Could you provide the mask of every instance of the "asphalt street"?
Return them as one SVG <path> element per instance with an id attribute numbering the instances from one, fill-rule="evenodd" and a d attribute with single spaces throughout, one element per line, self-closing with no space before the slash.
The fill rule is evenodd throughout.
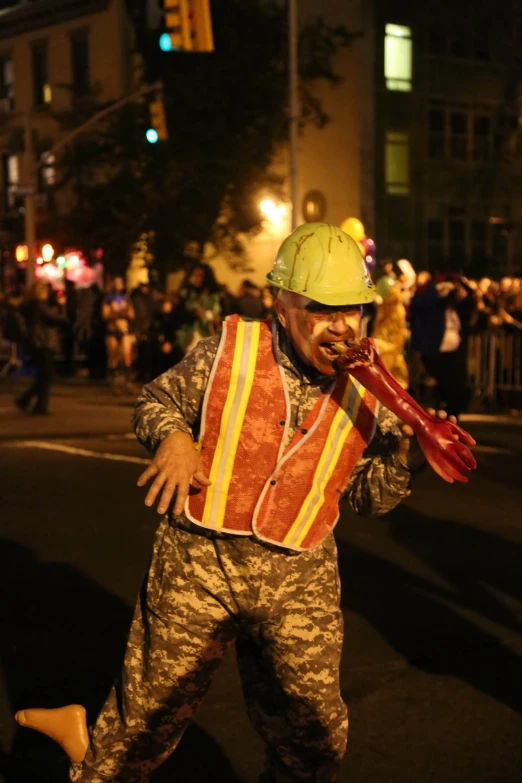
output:
<path id="1" fill-rule="evenodd" d="M 446 484 L 429 470 L 417 478 L 413 494 L 400 508 L 382 519 L 360 519 L 344 508 L 337 528 L 346 637 L 342 665 L 342 689 L 351 711 L 350 743 L 339 780 L 351 783 L 519 783 L 522 779 L 522 420 L 500 421 L 487 419 L 464 424 L 477 437 L 479 468 L 468 486 Z M 57 389 L 50 418 L 23 417 L 11 407 L 12 387 L 0 385 L 0 778 L 7 783 L 61 783 L 67 780 L 67 762 L 57 745 L 32 731 L 17 729 L 11 716 L 20 706 L 55 706 L 70 702 L 84 703 L 93 718 L 119 668 L 134 601 L 147 563 L 157 515 L 143 505 L 143 493 L 135 484 L 148 456 L 129 434 L 130 400 L 113 400 L 104 389 Z M 262 767 L 263 749 L 246 716 L 232 653 L 224 662 L 197 719 L 172 758 L 151 779 L 157 783 L 254 783 Z"/>

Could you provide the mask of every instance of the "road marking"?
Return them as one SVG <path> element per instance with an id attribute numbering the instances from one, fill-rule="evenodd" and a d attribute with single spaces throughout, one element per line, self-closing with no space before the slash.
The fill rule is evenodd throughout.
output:
<path id="1" fill-rule="evenodd" d="M 473 422 L 477 423 L 502 424 L 508 424 L 516 426 L 522 426 L 522 416 L 514 416 L 482 414 L 471 414 L 461 414 L 458 418 L 459 422 Z"/>
<path id="2" fill-rule="evenodd" d="M 472 451 L 481 453 L 502 454 L 514 456 L 516 454 L 513 450 L 505 448 L 489 446 L 485 445 L 477 445 L 472 447 Z"/>
<path id="3" fill-rule="evenodd" d="M 73 455 L 87 457 L 92 457 L 121 462 L 126 462 L 138 464 L 150 464 L 150 459 L 136 457 L 125 455 L 94 451 L 43 441 L 32 441 L 13 441 L 6 444 L 11 447 L 24 448 L 34 448 L 46 450 L 57 451 Z"/>

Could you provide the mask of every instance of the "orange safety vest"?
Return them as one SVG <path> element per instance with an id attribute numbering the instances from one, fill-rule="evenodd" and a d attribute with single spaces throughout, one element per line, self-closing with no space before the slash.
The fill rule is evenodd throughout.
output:
<path id="1" fill-rule="evenodd" d="M 254 535 L 258 539 L 294 550 L 304 550 L 317 546 L 335 526 L 339 516 L 339 500 L 347 485 L 352 471 L 375 432 L 377 400 L 349 375 L 336 376 L 327 392 L 323 393 L 288 445 L 284 446 L 290 422 L 290 401 L 283 368 L 277 358 L 275 322 L 272 330 L 267 322 L 241 320 L 239 316 L 231 316 L 224 321 L 223 333 L 204 397 L 200 438 L 201 465 L 213 484 L 207 488 L 192 487 L 184 510 L 191 521 L 206 528 L 241 535 Z"/>

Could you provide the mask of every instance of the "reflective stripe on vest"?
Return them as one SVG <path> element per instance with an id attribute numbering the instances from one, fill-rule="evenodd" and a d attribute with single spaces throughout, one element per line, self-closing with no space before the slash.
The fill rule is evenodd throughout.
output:
<path id="1" fill-rule="evenodd" d="M 359 408 L 365 392 L 364 387 L 352 380 L 351 384 L 347 382 L 343 396 L 341 406 L 335 416 L 331 426 L 329 436 L 319 459 L 310 490 L 295 521 L 283 542 L 286 546 L 300 548 L 315 520 L 324 502 L 325 496 L 325 488 L 339 459 L 344 444 L 357 419 Z"/>
<path id="2" fill-rule="evenodd" d="M 210 523 L 216 528 L 223 527 L 228 490 L 245 413 L 252 387 L 260 333 L 260 323 L 240 321 L 237 326 L 237 333 L 229 388 L 223 413 L 219 435 L 209 477 L 212 483 L 208 489 L 201 522 L 204 526 Z"/>

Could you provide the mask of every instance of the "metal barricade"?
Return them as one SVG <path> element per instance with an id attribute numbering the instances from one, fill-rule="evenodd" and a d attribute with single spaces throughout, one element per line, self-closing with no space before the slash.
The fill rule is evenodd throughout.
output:
<path id="1" fill-rule="evenodd" d="M 513 400 L 520 398 L 522 401 L 522 331 L 509 333 L 498 330 L 467 336 L 467 371 L 468 383 L 474 397 L 483 402 L 488 402 L 503 407 L 519 407 L 513 404 Z"/>

